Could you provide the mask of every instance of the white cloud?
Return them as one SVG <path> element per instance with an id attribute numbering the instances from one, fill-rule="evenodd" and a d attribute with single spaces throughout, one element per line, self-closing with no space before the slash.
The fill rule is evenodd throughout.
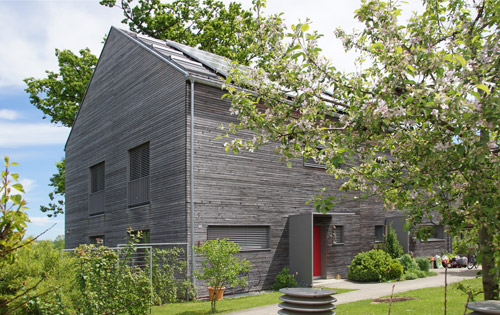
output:
<path id="1" fill-rule="evenodd" d="M 32 190 L 37 186 L 36 184 L 36 180 L 28 178 L 22 178 L 21 177 L 20 182 L 24 189 L 25 193 L 27 193 Z"/>
<path id="2" fill-rule="evenodd" d="M 61 223 L 61 220 L 53 219 L 55 218 L 43 217 L 31 217 L 29 218 L 31 222 L 30 225 L 36 226 L 39 227 L 49 227 L 49 226 L 54 224 L 55 223 Z"/>
<path id="3" fill-rule="evenodd" d="M 32 179 L 27 178 L 23 178 L 19 180 L 19 182 L 23 187 L 24 191 L 26 194 L 34 188 L 36 187 L 36 181 Z M 14 195 L 21 194 L 23 194 L 14 188 L 12 188 L 12 185 L 16 184 L 17 182 L 13 180 L 12 179 L 10 183 L 7 187 L 11 189 L 11 194 L 16 194 Z"/>
<path id="4" fill-rule="evenodd" d="M 0 109 L 0 119 L 10 120 L 14 120 L 21 117 L 20 113 L 12 110 L 4 109 Z"/>
<path id="5" fill-rule="evenodd" d="M 45 70 L 57 71 L 57 60 L 54 54 L 55 48 L 64 49 L 70 49 L 76 53 L 81 49 L 89 47 L 94 54 L 99 55 L 101 49 L 103 36 L 108 33 L 111 25 L 119 26 L 122 18 L 121 10 L 117 8 L 112 9 L 102 6 L 96 1 L 0 1 L 0 41 L 5 49 L 0 49 L 0 86 L 24 86 L 23 79 L 29 77 L 41 78 L 45 76 Z"/>
<path id="6" fill-rule="evenodd" d="M 67 138 L 69 134 L 70 128 L 57 126 L 44 123 L 2 123 L 1 126 L 2 131 L 0 134 L 0 148 L 14 148 L 31 146 L 35 146 L 58 145 L 65 144 Z"/>

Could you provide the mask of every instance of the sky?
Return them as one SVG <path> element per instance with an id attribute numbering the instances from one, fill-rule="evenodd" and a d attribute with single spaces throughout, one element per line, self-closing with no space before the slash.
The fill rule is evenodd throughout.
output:
<path id="1" fill-rule="evenodd" d="M 121 24 L 122 14 L 120 9 L 101 6 L 98 0 L 0 0 L 0 42 L 2 46 L 0 52 L 0 157 L 9 156 L 11 160 L 21 164 L 11 170 L 20 174 L 20 180 L 26 191 L 25 197 L 29 208 L 27 212 L 31 221 L 28 225 L 27 235 L 38 235 L 54 224 L 56 225 L 42 235 L 40 239 L 53 239 L 58 235 L 64 234 L 64 216 L 60 215 L 54 218 L 48 218 L 46 214 L 40 211 L 40 205 L 46 205 L 50 202 L 48 195 L 52 188 L 48 186 L 51 175 L 57 172 L 55 163 L 64 157 L 64 146 L 69 132 L 68 128 L 51 124 L 49 119 L 43 119 L 43 114 L 30 103 L 23 79 L 28 77 L 43 78 L 46 70 L 57 71 L 57 60 L 54 54 L 56 49 L 69 49 L 76 53 L 80 49 L 88 47 L 93 54 L 99 55 L 103 45 L 103 38 L 108 33 L 111 26 L 127 29 L 127 25 Z M 338 69 L 349 72 L 354 70 L 354 55 L 345 53 L 339 40 L 334 37 L 333 32 L 339 26 L 348 31 L 361 26 L 355 22 L 353 12 L 360 6 L 360 0 L 343 1 L 337 0 L 268 0 L 265 13 L 283 13 L 287 25 L 295 24 L 308 18 L 312 21 L 311 28 L 325 35 L 319 42 L 320 46 Z M 245 0 L 241 3 L 248 9 L 251 5 L 251 0 Z"/>

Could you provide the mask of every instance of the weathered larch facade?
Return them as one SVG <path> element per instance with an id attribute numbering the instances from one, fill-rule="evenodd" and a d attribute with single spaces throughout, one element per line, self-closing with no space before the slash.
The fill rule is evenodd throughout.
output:
<path id="1" fill-rule="evenodd" d="M 358 252 L 371 249 L 376 241 L 383 241 L 384 228 L 390 221 L 397 228 L 401 241 L 408 251 L 409 235 L 402 230 L 402 214 L 382 211 L 382 204 L 374 200 L 346 202 L 327 214 L 315 213 L 312 205 L 304 205 L 320 188 L 327 187 L 330 194 L 338 194 L 341 183 L 325 172 L 320 165 L 309 164 L 297 159 L 290 168 L 279 162 L 272 145 L 255 152 L 243 152 L 237 155 L 224 153 L 223 140 L 215 139 L 220 135 L 219 124 L 235 121 L 229 111 L 230 101 L 221 98 L 224 94 L 221 86 L 227 63 L 223 58 L 169 41 L 160 41 L 112 28 L 106 42 L 66 146 L 66 247 L 70 248 L 102 237 L 109 247 L 124 242 L 127 227 L 147 231 L 150 243 L 188 243 L 187 248 L 211 238 L 227 237 L 241 245 L 241 257 L 249 259 L 254 266 L 249 274 L 249 291 L 270 287 L 277 273 L 288 264 L 304 283 L 310 283 L 314 276 L 325 277 L 346 276 L 348 264 Z M 444 237 L 430 244 L 419 244 L 417 253 L 423 255 L 436 254 L 424 251 L 435 246 L 444 248 L 447 242 Z M 195 268 L 200 264 L 195 259 Z"/>

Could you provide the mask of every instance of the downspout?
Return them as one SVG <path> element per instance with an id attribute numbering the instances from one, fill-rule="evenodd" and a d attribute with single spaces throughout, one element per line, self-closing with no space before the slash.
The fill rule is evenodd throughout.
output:
<path id="1" fill-rule="evenodd" d="M 190 91 L 190 129 L 190 240 L 189 244 L 190 248 L 190 268 L 190 275 L 193 286 L 195 284 L 194 267 L 194 85 L 195 81 L 190 75 L 188 78 L 191 84 Z"/>

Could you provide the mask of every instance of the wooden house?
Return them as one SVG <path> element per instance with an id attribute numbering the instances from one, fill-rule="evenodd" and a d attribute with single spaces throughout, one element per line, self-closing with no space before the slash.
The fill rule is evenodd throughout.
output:
<path id="1" fill-rule="evenodd" d="M 223 140 L 216 139 L 221 133 L 218 125 L 235 121 L 229 110 L 231 101 L 220 98 L 226 93 L 220 88 L 229 64 L 224 58 L 170 41 L 160 41 L 112 27 L 107 39 L 66 145 L 66 247 L 71 248 L 100 239 L 109 247 L 125 242 L 127 228 L 146 231 L 149 243 L 172 243 L 187 244 L 190 265 L 198 269 L 199 259 L 192 256 L 192 246 L 213 238 L 227 238 L 241 245 L 240 256 L 249 259 L 253 265 L 246 290 L 257 290 L 271 286 L 277 273 L 285 266 L 289 266 L 301 282 L 310 284 L 314 277 L 332 278 L 337 275 L 346 276 L 347 266 L 358 252 L 372 249 L 377 242 L 383 242 L 385 226 L 391 221 L 397 229 L 400 240 L 408 250 L 409 237 L 402 227 L 401 213 L 384 212 L 382 204 L 374 200 L 346 202 L 327 214 L 316 213 L 311 205 L 304 204 L 321 188 L 327 187 L 330 194 L 338 194 L 341 183 L 325 172 L 320 165 L 296 158 L 291 169 L 279 162 L 272 145 L 255 152 L 243 152 L 237 155 L 224 153 Z M 443 238 L 420 248 L 416 255 L 435 254 L 433 246 L 442 248 L 447 241 Z M 242 133 L 242 137 L 252 137 L 250 133 Z"/>

